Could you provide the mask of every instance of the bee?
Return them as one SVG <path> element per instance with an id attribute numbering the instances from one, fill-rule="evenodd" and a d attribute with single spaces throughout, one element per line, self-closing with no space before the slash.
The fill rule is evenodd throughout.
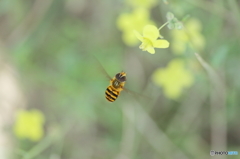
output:
<path id="1" fill-rule="evenodd" d="M 113 78 L 111 78 L 104 68 L 95 56 L 94 56 L 99 67 L 100 70 L 101 68 L 101 72 L 110 80 L 110 83 L 105 92 L 105 98 L 110 102 L 114 102 L 118 97 L 123 90 L 133 95 L 146 97 L 143 95 L 132 91 L 124 87 L 127 79 L 126 78 L 126 72 L 120 71 L 122 72 L 117 73 Z"/>
<path id="2" fill-rule="evenodd" d="M 120 94 L 120 93 L 124 88 L 124 87 L 126 80 L 126 73 L 122 71 L 122 72 L 116 74 L 110 81 L 110 83 L 105 92 L 105 96 L 106 98 L 109 102 L 113 102 L 117 99 Z"/>

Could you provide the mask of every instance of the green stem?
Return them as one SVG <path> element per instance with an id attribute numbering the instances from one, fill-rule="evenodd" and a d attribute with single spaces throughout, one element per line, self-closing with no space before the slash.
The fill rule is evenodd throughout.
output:
<path id="1" fill-rule="evenodd" d="M 39 154 L 44 150 L 51 145 L 52 141 L 52 137 L 53 136 L 49 135 L 46 137 L 38 144 L 29 151 L 26 153 L 25 154 L 22 159 L 31 159 L 38 155 Z"/>
<path id="2" fill-rule="evenodd" d="M 162 25 L 158 30 L 160 30 L 165 26 L 168 24 L 169 24 L 170 21 L 168 21 Z"/>

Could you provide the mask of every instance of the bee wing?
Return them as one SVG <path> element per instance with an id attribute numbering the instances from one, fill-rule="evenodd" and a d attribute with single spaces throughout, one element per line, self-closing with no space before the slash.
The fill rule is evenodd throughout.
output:
<path id="1" fill-rule="evenodd" d="M 95 55 L 92 56 L 95 58 L 96 62 L 99 67 L 100 70 L 109 80 L 112 79 L 105 69 L 104 68 L 102 64 L 100 62 L 96 57 Z"/>
<path id="2" fill-rule="evenodd" d="M 135 92 L 124 87 L 123 90 L 124 90 L 137 98 L 141 97 L 145 99 L 150 100 L 151 98 L 150 97 L 140 93 Z"/>

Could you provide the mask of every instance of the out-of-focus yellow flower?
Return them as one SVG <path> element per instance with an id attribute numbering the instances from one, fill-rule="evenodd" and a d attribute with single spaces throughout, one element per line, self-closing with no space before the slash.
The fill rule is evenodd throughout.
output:
<path id="1" fill-rule="evenodd" d="M 176 99 L 181 95 L 183 88 L 189 87 L 193 84 L 194 80 L 194 78 L 191 73 L 187 70 L 185 69 L 185 65 L 183 60 L 179 59 L 174 59 L 168 64 L 167 68 L 160 68 L 155 71 L 152 76 L 152 78 L 153 82 L 159 86 L 162 86 L 164 91 L 165 96 L 171 99 Z"/>
<path id="2" fill-rule="evenodd" d="M 143 36 L 136 31 L 134 29 L 134 32 L 135 36 L 143 43 L 138 47 L 144 51 L 148 51 L 149 53 L 154 54 L 155 52 L 154 48 L 168 48 L 169 46 L 169 42 L 167 40 L 159 39 L 158 38 L 160 37 L 160 33 L 157 27 L 152 25 L 146 25 L 143 30 Z"/>
<path id="3" fill-rule="evenodd" d="M 14 126 L 14 131 L 15 135 L 19 138 L 27 138 L 33 141 L 39 141 L 42 137 L 44 133 L 43 126 L 45 119 L 44 121 L 44 116 L 41 111 L 37 110 L 33 109 L 35 110 L 26 111 L 28 110 L 20 110 L 17 115 L 16 122 Z"/>
<path id="4" fill-rule="evenodd" d="M 150 24 L 154 24 L 154 22 L 149 19 L 149 11 L 145 9 L 141 8 L 137 8 L 131 13 L 123 13 L 118 17 L 117 22 L 117 26 L 123 33 L 122 38 L 125 44 L 129 46 L 134 46 L 138 44 L 138 40 L 135 36 L 133 32 L 133 30 L 141 31 L 145 25 Z"/>
<path id="5" fill-rule="evenodd" d="M 135 7 L 139 7 L 148 9 L 152 7 L 157 4 L 157 0 L 126 0 L 126 3 L 130 5 L 131 6 Z"/>
<path id="6" fill-rule="evenodd" d="M 188 20 L 184 26 L 185 26 L 185 29 L 181 30 L 174 30 L 171 32 L 173 39 L 171 43 L 171 47 L 174 53 L 177 54 L 183 54 L 185 51 L 188 45 L 194 48 L 198 50 L 196 51 L 201 51 L 205 46 L 205 39 L 203 35 L 201 33 L 202 27 L 201 23 L 198 19 L 192 18 Z"/>

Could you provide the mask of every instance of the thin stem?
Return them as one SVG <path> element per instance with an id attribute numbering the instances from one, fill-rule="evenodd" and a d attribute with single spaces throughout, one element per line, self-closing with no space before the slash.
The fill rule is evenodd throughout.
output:
<path id="1" fill-rule="evenodd" d="M 46 137 L 45 137 L 42 141 L 30 150 L 29 152 L 25 153 L 25 154 L 22 159 L 31 159 L 38 155 L 39 154 L 48 147 L 52 144 L 52 136 L 50 135 Z"/>
<path id="2" fill-rule="evenodd" d="M 226 150 L 227 148 L 227 124 L 226 107 L 225 102 L 226 104 L 226 94 L 224 81 L 220 77 L 217 73 L 208 63 L 203 60 L 199 54 L 195 53 L 196 58 L 197 58 L 200 63 L 205 69 L 207 72 L 212 85 L 210 100 L 210 104 L 211 124 L 211 150 Z M 223 155 L 222 157 L 218 156 L 222 159 L 226 159 L 227 157 Z"/>
<path id="3" fill-rule="evenodd" d="M 148 142 L 155 150 L 160 156 L 168 156 L 164 158 L 175 158 L 172 156 L 178 156 L 178 158 L 183 158 L 187 159 L 188 157 L 185 153 L 184 151 L 183 151 L 175 145 L 172 141 L 157 125 L 141 106 L 137 103 L 133 103 L 131 106 L 127 107 L 127 112 L 126 116 L 131 124 L 135 127 L 137 131 L 145 137 Z M 136 115 L 134 119 L 131 115 L 130 117 L 131 113 L 133 113 Z"/>
<path id="4" fill-rule="evenodd" d="M 170 21 L 168 21 L 162 25 L 158 30 L 160 30 L 165 26 L 168 24 L 169 24 Z"/>

